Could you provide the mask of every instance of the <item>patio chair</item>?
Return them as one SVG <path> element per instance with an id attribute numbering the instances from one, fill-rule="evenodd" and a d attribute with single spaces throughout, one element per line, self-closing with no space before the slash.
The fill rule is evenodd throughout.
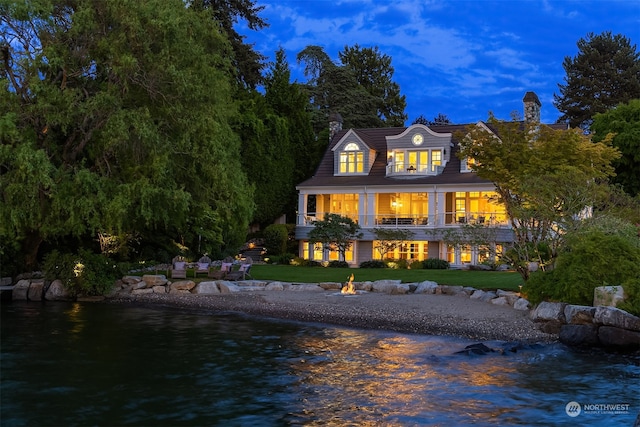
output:
<path id="1" fill-rule="evenodd" d="M 238 270 L 230 272 L 226 277 L 226 280 L 245 280 L 247 276 L 251 279 L 253 277 L 249 274 L 252 264 L 252 258 L 246 258 L 241 264 Z"/>
<path id="2" fill-rule="evenodd" d="M 233 259 L 227 256 L 223 261 L 219 270 L 210 269 L 208 273 L 208 277 L 213 278 L 219 280 L 225 279 L 226 277 L 231 271 L 233 264 Z"/>
<path id="3" fill-rule="evenodd" d="M 196 267 L 194 271 L 194 277 L 197 277 L 198 274 L 209 274 L 209 272 L 211 265 L 212 261 L 211 260 L 208 256 L 204 256 L 200 258 L 196 264 Z"/>
<path id="4" fill-rule="evenodd" d="M 170 268 L 170 278 L 182 278 L 186 279 L 187 275 L 187 266 L 186 259 L 182 256 L 177 256 L 173 258 Z"/>

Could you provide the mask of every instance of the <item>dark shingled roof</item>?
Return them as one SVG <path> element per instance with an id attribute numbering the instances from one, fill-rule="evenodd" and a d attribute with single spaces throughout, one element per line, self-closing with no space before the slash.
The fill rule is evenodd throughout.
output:
<path id="1" fill-rule="evenodd" d="M 387 143 L 385 137 L 399 135 L 409 127 L 369 128 L 353 130 L 368 146 L 376 151 L 376 157 L 368 175 L 342 176 L 334 176 L 334 153 L 332 149 L 350 129 L 340 130 L 332 139 L 314 175 L 309 179 L 299 184 L 297 188 L 317 186 L 378 186 L 391 185 L 417 186 L 451 184 L 485 184 L 490 182 L 480 178 L 474 173 L 460 173 L 460 161 L 457 157 L 458 145 L 456 138 L 456 133 L 466 131 L 471 124 L 462 125 L 441 125 L 428 127 L 433 131 L 439 133 L 453 133 L 452 141 L 454 145 L 448 163 L 441 174 L 433 176 L 413 177 L 386 177 L 387 153 Z M 549 125 L 555 129 L 567 129 L 567 124 Z"/>

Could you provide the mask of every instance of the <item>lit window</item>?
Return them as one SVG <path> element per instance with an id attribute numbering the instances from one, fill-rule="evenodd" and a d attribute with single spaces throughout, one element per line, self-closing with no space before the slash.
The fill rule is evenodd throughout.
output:
<path id="1" fill-rule="evenodd" d="M 431 152 L 431 169 L 434 173 L 437 169 L 437 167 L 442 165 L 442 151 L 439 150 L 435 151 L 435 150 Z"/>
<path id="2" fill-rule="evenodd" d="M 360 148 L 358 144 L 351 142 L 344 147 L 344 151 L 340 152 L 339 161 L 339 173 L 362 173 L 364 169 L 364 155 Z"/>

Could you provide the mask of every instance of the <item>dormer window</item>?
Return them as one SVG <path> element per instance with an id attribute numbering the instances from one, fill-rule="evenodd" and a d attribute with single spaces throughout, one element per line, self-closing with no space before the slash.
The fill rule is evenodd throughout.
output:
<path id="1" fill-rule="evenodd" d="M 461 162 L 461 168 L 460 172 L 473 172 L 472 166 L 476 164 L 476 163 L 475 159 L 469 157 L 465 157 Z"/>
<path id="2" fill-rule="evenodd" d="M 339 153 L 339 173 L 362 173 L 364 170 L 364 154 L 359 145 L 353 141 L 344 146 L 344 150 Z"/>

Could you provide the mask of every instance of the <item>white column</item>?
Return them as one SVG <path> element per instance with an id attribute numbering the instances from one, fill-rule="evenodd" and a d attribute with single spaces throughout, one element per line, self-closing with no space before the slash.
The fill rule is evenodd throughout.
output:
<path id="1" fill-rule="evenodd" d="M 446 193 L 442 192 L 438 193 L 437 194 L 437 214 L 436 225 L 441 226 L 445 224 L 446 205 L 446 201 L 445 199 Z"/>
<path id="2" fill-rule="evenodd" d="M 368 223 L 367 218 L 367 213 L 369 212 L 367 208 L 367 194 L 363 191 L 358 194 L 358 223 L 361 227 L 365 227 Z"/>
<path id="3" fill-rule="evenodd" d="M 433 226 L 437 224 L 436 214 L 437 210 L 437 194 L 438 194 L 435 190 L 428 193 L 428 225 Z"/>
<path id="4" fill-rule="evenodd" d="M 308 195 L 305 193 L 299 193 L 298 200 L 298 213 L 297 224 L 300 225 L 305 225 L 305 219 L 304 219 L 307 214 L 306 210 L 307 202 Z"/>

